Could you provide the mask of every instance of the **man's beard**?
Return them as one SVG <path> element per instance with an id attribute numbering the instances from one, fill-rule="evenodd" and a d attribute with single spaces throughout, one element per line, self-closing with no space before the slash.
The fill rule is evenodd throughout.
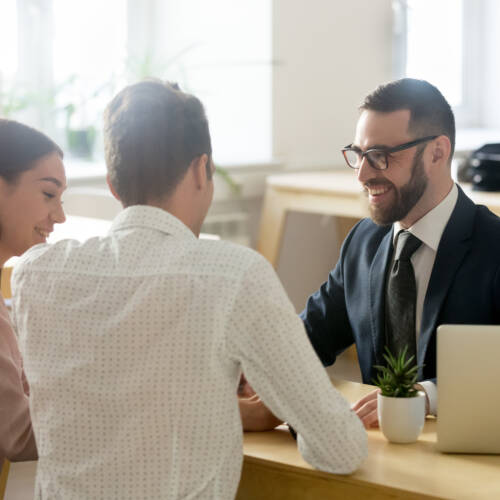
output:
<path id="1" fill-rule="evenodd" d="M 405 185 L 398 189 L 387 180 L 385 184 L 390 185 L 393 189 L 395 196 L 395 200 L 390 206 L 384 207 L 375 207 L 370 204 L 370 214 L 371 218 L 376 224 L 384 226 L 404 219 L 420 199 L 427 187 L 428 179 L 424 171 L 424 166 L 421 154 L 417 153 L 414 159 L 412 167 L 410 180 Z"/>

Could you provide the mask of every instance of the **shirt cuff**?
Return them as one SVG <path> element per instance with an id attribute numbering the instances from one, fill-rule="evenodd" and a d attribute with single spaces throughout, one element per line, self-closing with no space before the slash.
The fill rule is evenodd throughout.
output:
<path id="1" fill-rule="evenodd" d="M 419 382 L 425 391 L 428 398 L 429 404 L 429 414 L 436 416 L 437 414 L 437 400 L 438 398 L 437 385 L 428 380 Z"/>

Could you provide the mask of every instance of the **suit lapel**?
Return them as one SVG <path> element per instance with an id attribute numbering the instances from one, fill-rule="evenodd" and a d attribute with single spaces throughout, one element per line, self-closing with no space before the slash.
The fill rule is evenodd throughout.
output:
<path id="1" fill-rule="evenodd" d="M 377 364 L 383 364 L 383 359 L 382 354 L 386 343 L 385 334 L 385 295 L 384 290 L 386 270 L 391 257 L 393 248 L 392 241 L 393 230 L 389 230 L 378 247 L 369 272 L 370 317 L 373 347 Z"/>
<path id="2" fill-rule="evenodd" d="M 424 303 L 421 328 L 418 344 L 418 364 L 423 364 L 429 342 L 437 326 L 439 313 L 457 270 L 470 248 L 475 214 L 475 205 L 458 186 L 459 193 L 456 205 L 442 235 L 438 248 Z"/>

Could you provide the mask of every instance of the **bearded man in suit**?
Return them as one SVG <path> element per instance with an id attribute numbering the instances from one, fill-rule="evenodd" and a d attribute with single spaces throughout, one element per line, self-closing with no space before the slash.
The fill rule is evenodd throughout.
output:
<path id="1" fill-rule="evenodd" d="M 352 344 L 356 345 L 363 382 L 371 384 L 376 374 L 374 366 L 384 364 L 383 354 L 386 346 L 396 354 L 406 347 L 420 365 L 418 373 L 419 387 L 427 394 L 427 413 L 437 414 L 436 348 L 436 329 L 441 324 L 500 324 L 500 219 L 483 206 L 476 206 L 451 178 L 451 163 L 455 142 L 455 122 L 451 107 L 438 89 L 426 81 L 405 78 L 380 86 L 365 98 L 357 125 L 354 141 L 342 150 L 347 165 L 353 169 L 368 198 L 371 217 L 360 221 L 351 231 L 343 243 L 339 260 L 320 289 L 309 298 L 301 316 L 313 347 L 325 366 L 333 364 L 337 356 Z M 245 429 L 268 428 L 273 420 L 261 403 L 253 402 L 253 406 L 240 403 Z M 352 406 L 367 428 L 378 426 L 376 390 Z"/>

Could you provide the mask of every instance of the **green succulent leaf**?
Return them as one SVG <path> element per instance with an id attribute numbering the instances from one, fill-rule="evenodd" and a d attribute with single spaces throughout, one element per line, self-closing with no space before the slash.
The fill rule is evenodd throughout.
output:
<path id="1" fill-rule="evenodd" d="M 381 389 L 382 395 L 390 397 L 415 397 L 418 392 L 414 387 L 417 381 L 419 367 L 415 362 L 415 356 L 407 356 L 408 349 L 406 346 L 396 357 L 386 346 L 383 355 L 386 365 L 374 365 L 374 368 L 379 372 L 373 382 L 377 386 Z"/>

